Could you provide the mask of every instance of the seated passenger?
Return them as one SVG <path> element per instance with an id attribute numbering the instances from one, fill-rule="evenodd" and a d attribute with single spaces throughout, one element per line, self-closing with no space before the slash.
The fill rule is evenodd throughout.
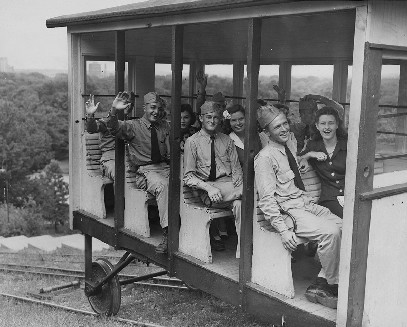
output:
<path id="1" fill-rule="evenodd" d="M 168 229 L 168 187 L 170 168 L 168 164 L 169 154 L 169 125 L 163 118 L 165 115 L 164 106 L 164 102 L 156 92 L 149 92 L 144 97 L 144 114 L 140 119 L 125 121 L 119 121 L 116 115 L 117 111 L 121 109 L 115 106 L 110 110 L 107 125 L 112 134 L 120 138 L 128 141 L 130 160 L 135 168 L 137 173 L 146 183 L 146 190 L 155 196 L 157 202 L 160 219 L 160 224 L 163 230 L 163 237 L 161 242 L 155 249 L 157 253 L 167 253 L 168 239 L 167 241 Z M 117 94 L 116 100 L 125 101 L 129 95 L 125 92 Z"/>
<path id="2" fill-rule="evenodd" d="M 224 123 L 223 129 L 226 134 L 233 140 L 235 145 L 241 166 L 243 168 L 244 151 L 245 129 L 245 111 L 244 107 L 238 104 L 234 104 L 227 107 L 223 113 Z M 257 154 L 261 147 L 260 138 L 258 138 L 257 147 L 254 154 Z"/>
<path id="3" fill-rule="evenodd" d="M 313 136 L 307 144 L 305 149 L 301 154 L 303 158 L 308 160 L 320 178 L 321 182 L 321 194 L 319 200 L 319 204 L 327 208 L 339 217 L 343 218 L 343 200 L 345 184 L 346 161 L 347 149 L 347 134 L 344 128 L 338 112 L 335 108 L 329 107 L 323 107 L 316 112 Z"/>
<path id="4" fill-rule="evenodd" d="M 103 176 L 110 178 L 113 182 L 115 179 L 115 137 L 110 132 L 107 127 L 107 118 L 102 118 L 96 121 L 94 115 L 99 105 L 99 101 L 95 106 L 94 100 L 94 96 L 91 94 L 89 98 L 85 103 L 86 115 L 86 129 L 88 133 L 99 133 L 99 144 L 102 154 L 100 161 L 102 168 Z M 125 115 L 130 111 L 134 104 L 135 95 L 132 91 L 129 101 L 123 102 L 116 99 L 113 101 L 112 106 L 114 106 L 118 109 L 125 109 Z"/>
<path id="5" fill-rule="evenodd" d="M 241 213 L 241 203 L 243 174 L 235 147 L 233 141 L 226 135 L 217 131 L 221 117 L 221 108 L 212 101 L 206 101 L 201 108 L 201 113 L 199 117 L 202 125 L 202 129 L 190 137 L 186 140 L 184 152 L 184 184 L 190 187 L 201 190 L 201 198 L 205 205 L 209 207 L 224 208 L 232 208 L 235 219 L 236 230 L 238 237 L 238 243 L 236 257 L 240 256 L 239 248 Z M 211 231 L 211 244 L 213 250 L 224 250 L 224 243 L 220 240 L 214 239 Z"/>
<path id="6" fill-rule="evenodd" d="M 180 143 L 181 149 L 183 152 L 184 148 L 185 140 L 192 135 L 197 132 L 198 129 L 194 126 L 196 119 L 195 113 L 193 111 L 191 105 L 187 104 L 182 104 L 181 107 L 181 122 Z"/>
<path id="7" fill-rule="evenodd" d="M 294 251 L 297 246 L 297 236 L 318 241 L 318 253 L 322 268 L 315 282 L 307 288 L 305 295 L 309 301 L 317 303 L 333 308 L 337 307 L 337 284 L 339 280 L 339 262 L 342 224 L 342 220 L 337 216 L 333 214 L 326 208 L 313 203 L 305 196 L 303 191 L 304 187 L 298 170 L 298 166 L 294 155 L 295 149 L 289 149 L 287 143 L 289 136 L 289 124 L 283 111 L 271 105 L 259 107 L 257 114 L 260 125 L 271 140 L 259 153 L 254 160 L 255 180 L 259 197 L 258 205 L 265 217 L 280 235 L 284 247 L 289 251 Z M 280 210 L 292 218 L 295 227 L 291 229 L 286 225 L 285 217 Z"/>

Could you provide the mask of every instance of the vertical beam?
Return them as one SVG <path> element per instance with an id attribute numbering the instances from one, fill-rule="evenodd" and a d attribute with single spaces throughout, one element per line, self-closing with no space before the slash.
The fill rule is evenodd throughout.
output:
<path id="1" fill-rule="evenodd" d="M 180 110 L 181 104 L 182 82 L 183 54 L 183 26 L 178 25 L 172 27 L 172 85 L 171 96 L 172 104 L 171 117 L 172 127 L 170 133 L 171 154 L 169 188 L 170 189 L 168 202 L 169 222 L 169 244 L 170 266 L 170 273 L 173 274 L 173 261 L 172 259 L 174 252 L 178 250 L 180 221 L 179 215 L 180 209 L 180 144 Z"/>
<path id="2" fill-rule="evenodd" d="M 372 205 L 371 201 L 362 201 L 359 196 L 363 192 L 371 191 L 373 187 L 374 164 L 376 141 L 376 126 L 379 107 L 382 55 L 382 50 L 372 50 L 366 41 L 363 69 L 363 76 L 362 93 L 360 115 L 358 126 L 355 126 L 356 122 L 350 119 L 350 130 L 358 129 L 358 138 L 352 138 L 352 143 L 356 143 L 351 146 L 352 150 L 356 152 L 355 158 L 348 151 L 347 168 L 355 164 L 351 162 L 356 158 L 356 171 L 351 169 L 352 177 L 355 178 L 355 188 L 350 190 L 347 186 L 347 192 L 354 192 L 352 205 L 354 214 L 353 222 L 349 273 L 349 283 L 347 303 L 347 312 L 346 327 L 360 327 L 362 324 L 364 304 L 369 237 L 371 210 Z M 345 215 L 343 219 L 348 219 Z M 346 176 L 347 181 L 350 177 Z M 353 148 L 357 145 L 357 149 Z"/>
<path id="3" fill-rule="evenodd" d="M 398 103 L 399 106 L 407 106 L 407 62 L 400 63 L 400 73 Z M 407 136 L 396 136 L 396 152 L 407 152 Z M 401 133 L 406 133 L 407 129 L 407 115 L 397 117 L 397 123 L 396 132 Z M 398 108 L 397 113 L 407 113 L 407 108 Z"/>
<path id="4" fill-rule="evenodd" d="M 142 116 L 144 112 L 143 108 L 144 102 L 144 95 L 155 90 L 155 61 L 154 57 L 136 57 L 136 94 L 140 95 L 136 100 L 136 115 L 140 117 Z"/>
<path id="5" fill-rule="evenodd" d="M 235 96 L 242 97 L 243 95 L 244 72 L 244 63 L 242 62 L 234 62 L 233 65 L 233 95 Z M 243 103 L 243 99 L 233 99 L 233 104 L 241 104 Z"/>
<path id="6" fill-rule="evenodd" d="M 130 59 L 132 60 L 128 60 L 128 92 L 133 91 L 135 94 L 136 90 L 136 65 L 134 59 Z M 135 116 L 135 107 L 133 107 L 132 112 L 130 112 L 128 113 L 129 117 L 134 116 Z"/>
<path id="7" fill-rule="evenodd" d="M 348 63 L 344 61 L 339 61 L 334 64 L 333 77 L 333 84 L 332 99 L 340 103 L 345 103 L 346 101 L 347 86 L 348 74 Z M 348 126 L 348 118 L 349 106 L 345 107 L 344 105 L 345 112 L 344 117 L 344 122 L 345 126 Z"/>
<path id="8" fill-rule="evenodd" d="M 70 228 L 73 228 L 73 211 L 79 209 L 81 201 L 87 201 L 81 199 L 81 171 L 87 168 L 82 164 L 86 161 L 82 157 L 82 147 L 85 144 L 81 144 L 81 135 L 84 129 L 84 124 L 75 122 L 81 122 L 84 115 L 84 102 L 81 96 L 81 90 L 83 90 L 83 83 L 85 77 L 84 68 L 84 61 L 81 56 L 80 35 L 68 33 L 68 54 L 69 52 L 68 63 L 69 70 L 68 77 L 68 95 L 69 117 L 69 195 L 69 214 Z"/>
<path id="9" fill-rule="evenodd" d="M 92 274 L 92 236 L 85 234 L 84 240 L 85 244 L 85 248 L 84 252 L 85 258 L 85 281 L 87 281 L 91 280 Z"/>
<path id="10" fill-rule="evenodd" d="M 349 304 L 348 293 L 352 292 L 351 287 L 351 260 L 353 241 L 354 220 L 359 219 L 356 212 L 354 212 L 354 206 L 356 195 L 354 191 L 356 186 L 357 165 L 356 165 L 359 148 L 359 125 L 362 115 L 362 99 L 363 95 L 362 90 L 364 83 L 365 43 L 367 39 L 368 31 L 368 13 L 367 6 L 363 6 L 356 9 L 355 22 L 355 30 L 353 50 L 352 69 L 352 78 L 350 104 L 348 136 L 351 142 L 348 142 L 347 153 L 347 161 L 345 181 L 346 186 L 345 191 L 345 202 L 341 245 L 340 262 L 340 273 L 339 292 L 337 314 L 337 327 L 343 327 L 347 326 Z"/>
<path id="11" fill-rule="evenodd" d="M 124 180 L 125 176 L 124 153 L 125 149 L 123 140 L 116 138 L 115 149 L 115 220 L 116 238 L 117 236 L 118 230 L 124 226 Z M 120 92 L 124 91 L 125 77 L 125 31 L 117 31 L 115 37 L 115 90 L 116 94 Z M 118 120 L 124 120 L 124 113 L 122 111 L 118 113 Z M 116 247 L 117 245 L 117 237 L 116 239 Z"/>
<path id="12" fill-rule="evenodd" d="M 286 100 L 290 100 L 291 98 L 291 78 L 292 66 L 290 63 L 284 62 L 279 65 L 279 86 L 280 88 L 285 90 L 286 96 Z"/>
<path id="13" fill-rule="evenodd" d="M 196 92 L 196 74 L 197 70 L 196 69 L 197 67 L 196 62 L 191 62 L 189 68 L 189 89 L 188 94 L 190 98 L 189 98 L 188 102 L 192 107 L 193 109 L 194 105 L 194 101 L 193 97 Z"/>
<path id="14" fill-rule="evenodd" d="M 254 192 L 254 159 L 256 144 L 258 140 L 256 118 L 258 90 L 258 82 L 260 63 L 261 33 L 262 20 L 258 18 L 249 20 L 248 33 L 248 42 L 247 65 L 248 79 L 249 85 L 246 118 L 245 140 L 244 145 L 245 148 L 243 173 L 244 177 L 243 188 L 242 211 L 241 229 L 240 234 L 240 252 L 241 256 L 239 264 L 239 284 L 241 297 L 240 302 L 242 307 L 246 308 L 246 285 L 251 279 L 252 254 L 253 220 Z"/>
<path id="15" fill-rule="evenodd" d="M 196 65 L 195 70 L 197 74 L 198 71 L 202 71 L 204 75 L 205 73 L 205 64 L 204 64 L 201 62 L 197 62 Z M 197 113 L 199 108 L 198 107 L 198 99 L 195 99 L 193 107 L 194 112 Z M 195 83 L 194 95 L 198 93 L 198 83 Z M 196 73 L 194 77 L 196 80 Z M 202 102 L 201 105 L 203 104 Z"/>

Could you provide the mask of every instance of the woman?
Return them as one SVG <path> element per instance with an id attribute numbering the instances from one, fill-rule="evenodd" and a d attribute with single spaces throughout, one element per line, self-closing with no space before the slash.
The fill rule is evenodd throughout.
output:
<path id="1" fill-rule="evenodd" d="M 224 122 L 224 130 L 225 134 L 228 134 L 235 144 L 241 166 L 243 167 L 244 149 L 245 120 L 245 109 L 240 104 L 235 104 L 230 106 L 223 112 Z"/>
<path id="2" fill-rule="evenodd" d="M 339 115 L 338 111 L 332 107 L 323 107 L 316 112 L 315 117 L 315 124 L 312 126 L 313 130 L 313 136 L 302 153 L 302 159 L 307 159 L 313 167 L 320 178 L 321 182 L 321 192 L 319 204 L 328 208 L 333 213 L 342 218 L 343 216 L 343 201 L 345 181 L 347 146 L 347 134 Z"/>
<path id="3" fill-rule="evenodd" d="M 183 152 L 185 141 L 188 137 L 194 134 L 197 130 L 197 128 L 193 126 L 195 124 L 196 118 L 196 117 L 190 104 L 182 104 L 181 107 L 181 124 L 180 143 L 181 149 Z"/>

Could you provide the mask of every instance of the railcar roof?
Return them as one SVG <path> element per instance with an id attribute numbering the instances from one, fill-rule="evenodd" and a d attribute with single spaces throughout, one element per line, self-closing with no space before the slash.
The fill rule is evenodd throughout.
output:
<path id="1" fill-rule="evenodd" d="M 122 19 L 156 17 L 160 15 L 179 14 L 183 14 L 195 12 L 210 11 L 215 11 L 219 9 L 237 8 L 242 7 L 253 6 L 261 4 L 274 4 L 296 2 L 291 0 L 151 0 L 147 1 L 125 5 L 94 11 L 56 17 L 47 20 L 46 23 L 47 28 L 70 26 L 70 25 L 109 22 Z"/>

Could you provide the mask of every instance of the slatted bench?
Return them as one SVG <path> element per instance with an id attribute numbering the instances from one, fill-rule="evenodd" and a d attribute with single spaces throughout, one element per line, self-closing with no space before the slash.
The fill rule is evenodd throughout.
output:
<path id="1" fill-rule="evenodd" d="M 146 237 L 150 237 L 150 230 L 148 216 L 148 205 L 156 205 L 155 197 L 147 191 L 137 188 L 136 183 L 136 173 L 131 170 L 130 167 L 128 150 L 128 146 L 126 143 L 126 149 L 125 154 L 126 158 L 125 191 L 125 199 L 124 222 L 124 227 L 137 234 Z"/>
<path id="2" fill-rule="evenodd" d="M 82 199 L 93 199 L 90 201 L 81 201 L 81 208 L 90 213 L 102 219 L 106 218 L 106 212 L 104 200 L 104 189 L 107 184 L 114 183 L 108 178 L 103 176 L 100 164 L 102 153 L 99 146 L 99 137 L 98 133 L 92 134 L 85 132 L 82 136 L 82 140 L 83 158 L 85 159 L 86 171 L 82 176 L 83 180 L 81 184 Z"/>

